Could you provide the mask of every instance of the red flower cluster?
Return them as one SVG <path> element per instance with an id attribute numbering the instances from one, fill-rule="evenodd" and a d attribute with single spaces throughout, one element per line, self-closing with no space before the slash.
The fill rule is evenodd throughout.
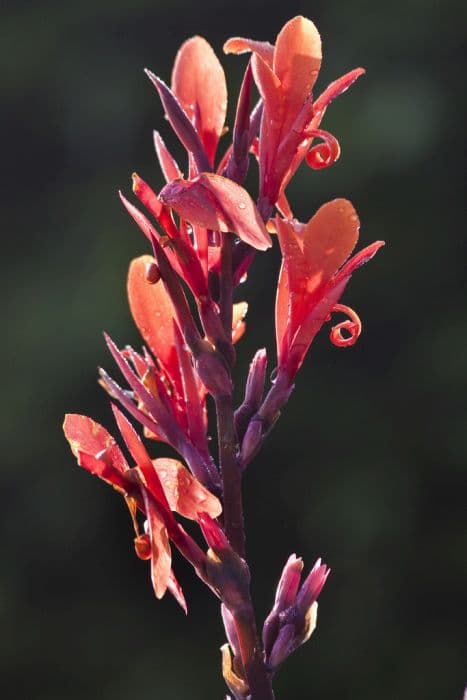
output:
<path id="1" fill-rule="evenodd" d="M 284 191 L 303 159 L 314 169 L 331 166 L 341 152 L 336 138 L 319 127 L 328 104 L 364 72 L 359 67 L 333 83 L 315 100 L 312 93 L 321 63 L 321 40 L 312 21 L 297 16 L 282 27 L 275 44 L 234 37 L 223 46 L 226 53 L 252 52 L 240 91 L 230 145 L 219 159 L 217 150 L 225 129 L 227 91 L 224 70 L 207 41 L 197 36 L 183 44 L 176 59 L 170 88 L 150 71 L 146 72 L 158 92 L 168 121 L 187 152 L 186 178 L 158 133 L 154 135 L 156 153 L 167 184 L 158 194 L 136 173 L 133 177 L 133 192 L 145 209 L 144 213 L 121 194 L 122 202 L 151 245 L 153 255 L 144 255 L 132 261 L 128 275 L 128 297 L 132 314 L 146 345 L 140 352 L 128 346 L 121 350 L 106 336 L 107 345 L 129 388 L 123 388 L 102 369 L 99 383 L 144 428 L 144 438 L 169 444 L 183 459 L 152 458 L 127 417 L 112 403 L 116 423 L 131 458 L 131 467 L 113 437 L 101 426 L 85 416 L 67 415 L 64 432 L 80 465 L 111 484 L 125 498 L 134 524 L 136 553 L 143 559 L 150 559 L 152 584 L 159 599 L 168 589 L 185 610 L 185 599 L 171 568 L 171 541 L 191 563 L 204 582 L 221 598 L 229 647 L 223 651 L 224 676 L 235 698 L 272 698 L 271 677 L 281 662 L 312 633 L 316 612 L 316 600 L 329 572 L 319 562 L 299 590 L 302 562 L 293 555 L 284 569 L 273 609 L 265 624 L 261 649 L 254 621 L 248 583 L 250 575 L 244 556 L 240 475 L 277 418 L 293 387 L 293 382 L 315 335 L 334 312 L 343 312 L 350 318 L 331 329 L 331 341 L 342 346 L 354 344 L 362 328 L 356 313 L 338 302 L 353 272 L 374 255 L 383 242 L 375 242 L 348 260 L 358 240 L 359 219 L 350 202 L 340 198 L 323 205 L 305 225 L 295 220 Z M 246 302 L 233 303 L 234 291 L 247 273 L 256 252 L 272 248 L 271 233 L 277 235 L 282 256 L 276 303 L 277 373 L 265 398 L 266 350 L 259 350 L 252 363 L 242 404 L 234 414 L 232 401 L 234 346 L 245 330 Z M 217 464 L 209 447 L 206 395 L 213 396 L 217 414 L 219 457 Z M 252 155 L 259 161 L 259 196 L 256 204 L 243 186 Z M 184 529 L 173 513 L 198 522 L 209 548 L 206 553 Z M 252 104 L 253 83 L 259 91 L 259 102 Z"/>

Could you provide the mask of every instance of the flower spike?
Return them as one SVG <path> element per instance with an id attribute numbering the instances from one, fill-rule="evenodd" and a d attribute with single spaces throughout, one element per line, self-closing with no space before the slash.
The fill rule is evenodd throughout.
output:
<path id="1" fill-rule="evenodd" d="M 384 242 L 376 241 L 354 255 L 361 223 L 351 202 L 341 198 L 326 202 L 305 224 L 296 219 L 285 190 L 303 160 L 316 172 L 331 166 L 341 155 L 338 139 L 320 126 L 329 104 L 365 72 L 358 67 L 332 83 L 316 98 L 315 87 L 323 58 L 320 34 L 311 19 L 296 15 L 281 28 L 274 43 L 236 37 L 225 42 L 225 53 L 250 54 L 238 96 L 230 142 L 217 155 L 221 138 L 226 137 L 227 87 L 223 67 L 209 43 L 201 36 L 191 37 L 178 49 L 169 86 L 149 70 L 145 71 L 158 93 L 167 120 L 188 154 L 182 170 L 157 130 L 153 132 L 154 146 L 165 184 L 160 192 L 134 172 L 131 183 L 137 207 L 120 192 L 121 202 L 149 243 L 152 254 L 138 255 L 128 267 L 127 291 L 130 310 L 144 346 L 119 348 L 105 333 L 105 342 L 127 384 L 121 386 L 100 368 L 99 383 L 107 391 L 125 452 L 106 429 L 85 415 L 67 414 L 63 431 L 80 466 L 110 485 L 123 497 L 131 518 L 135 554 L 149 563 L 152 586 L 157 599 L 169 592 L 186 614 L 188 606 L 172 566 L 172 545 L 188 560 L 199 578 L 219 600 L 227 642 L 221 647 L 223 676 L 231 694 L 225 700 L 274 700 L 273 678 L 285 659 L 309 638 L 316 626 L 318 599 L 330 571 L 319 559 L 303 581 L 303 560 L 292 553 L 285 565 L 260 636 L 250 589 L 251 573 L 246 554 L 242 479 L 245 468 L 258 453 L 288 401 L 299 370 L 317 333 L 337 312 L 345 318 L 331 324 L 330 341 L 339 348 L 353 346 L 363 330 L 359 316 L 340 300 L 353 273 L 375 255 Z M 245 280 L 257 253 L 274 248 L 281 257 L 275 308 L 277 361 L 267 386 L 268 363 L 266 347 L 254 353 L 242 392 L 233 384 L 237 342 L 244 336 L 249 302 L 243 293 L 237 302 L 234 290 Z M 184 530 L 180 519 L 188 519 L 204 538 L 202 547 Z M 250 156 L 258 160 L 259 177 L 251 192 Z M 259 90 L 259 100 L 253 105 L 253 82 Z M 243 400 L 235 411 L 233 398 L 243 394 Z"/>

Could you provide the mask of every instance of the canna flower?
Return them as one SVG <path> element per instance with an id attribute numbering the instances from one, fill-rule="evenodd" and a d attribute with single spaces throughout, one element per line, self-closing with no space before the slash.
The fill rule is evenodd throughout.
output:
<path id="1" fill-rule="evenodd" d="M 351 320 L 338 325 L 332 330 L 331 339 L 337 345 L 343 346 L 355 343 L 361 330 L 361 324 L 354 311 L 337 304 L 353 272 L 359 267 L 370 260 L 384 243 L 380 241 L 373 243 L 348 260 L 358 240 L 360 222 L 352 204 L 344 199 L 336 199 L 322 206 L 306 224 L 286 220 L 276 217 L 275 222 L 283 258 L 278 285 L 276 301 L 276 336 L 279 373 L 285 373 L 291 382 L 301 365 L 312 340 L 333 311 L 343 311 L 351 315 Z M 345 328 L 350 334 L 350 338 L 345 338 L 342 333 Z"/>
<path id="2" fill-rule="evenodd" d="M 188 519 L 197 521 L 200 513 L 205 512 L 216 518 L 221 512 L 221 505 L 217 498 L 200 484 L 178 460 L 163 458 L 152 460 L 142 442 L 130 423 L 116 406 L 112 406 L 116 422 L 135 465 L 130 467 L 115 440 L 101 425 L 85 416 L 70 413 L 65 417 L 64 432 L 79 465 L 113 486 L 124 498 L 130 511 L 135 532 L 135 549 L 138 557 L 151 560 L 151 579 L 156 597 L 161 599 L 168 589 L 186 612 L 186 603 L 181 589 L 172 571 L 169 538 L 173 541 L 186 557 L 199 569 L 203 566 L 204 554 L 185 532 L 173 515 L 174 511 Z M 141 531 L 137 514 L 139 510 L 145 517 L 145 529 Z"/>
<path id="3" fill-rule="evenodd" d="M 260 172 L 260 194 L 259 207 L 263 215 L 267 217 L 277 201 L 284 215 L 290 218 L 290 210 L 284 196 L 283 191 L 303 159 L 307 156 L 307 162 L 314 168 L 327 167 L 339 157 L 340 149 L 337 140 L 331 135 L 319 129 L 320 122 L 329 103 L 351 85 L 364 71 L 360 68 L 352 71 L 333 83 L 314 103 L 312 91 L 320 69 L 322 56 L 320 35 L 313 22 L 299 15 L 286 23 L 278 35 L 274 47 L 270 43 L 237 37 L 228 40 L 224 46 L 225 53 L 237 53 L 252 52 L 252 65 L 254 77 L 263 102 L 263 109 L 258 149 Z M 322 139 L 323 143 L 310 149 L 314 137 Z"/>

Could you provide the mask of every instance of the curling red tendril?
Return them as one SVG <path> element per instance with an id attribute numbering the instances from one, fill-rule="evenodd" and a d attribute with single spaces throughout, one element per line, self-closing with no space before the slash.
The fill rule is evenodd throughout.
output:
<path id="1" fill-rule="evenodd" d="M 338 140 L 334 136 L 328 132 L 320 129 L 315 129 L 307 132 L 307 137 L 312 137 L 321 138 L 323 142 L 312 147 L 306 155 L 306 163 L 313 169 L 320 169 L 329 167 L 339 158 L 341 150 Z"/>
<path id="2" fill-rule="evenodd" d="M 362 329 L 362 324 L 360 319 L 356 312 L 348 306 L 341 304 L 336 304 L 332 309 L 331 313 L 344 313 L 350 318 L 332 327 L 330 334 L 330 339 L 333 344 L 338 347 L 346 347 L 353 346 L 360 336 Z M 348 335 L 343 335 L 342 331 L 347 331 Z"/>

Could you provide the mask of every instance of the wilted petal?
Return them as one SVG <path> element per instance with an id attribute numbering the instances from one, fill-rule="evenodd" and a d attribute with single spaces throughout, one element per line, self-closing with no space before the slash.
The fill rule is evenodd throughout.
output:
<path id="1" fill-rule="evenodd" d="M 172 74 L 172 90 L 179 100 L 188 116 L 197 130 L 203 144 L 210 163 L 213 163 L 218 142 L 223 130 L 225 120 L 227 104 L 227 91 L 224 71 L 212 48 L 206 40 L 199 36 L 195 36 L 184 43 L 178 51 Z"/>
<path id="2" fill-rule="evenodd" d="M 165 495 L 172 510 L 189 519 L 196 521 L 200 512 L 208 513 L 213 518 L 218 517 L 223 510 L 219 500 L 214 495 L 198 482 L 195 478 L 178 460 L 170 458 L 158 458 L 153 461 L 154 468 L 162 485 Z"/>
<path id="3" fill-rule="evenodd" d="M 209 229 L 235 233 L 243 240 L 259 250 L 265 250 L 271 246 L 272 242 L 256 207 L 246 190 L 229 179 L 213 174 L 203 173 L 191 181 L 178 180 L 166 185 L 160 194 L 160 198 L 169 206 L 175 209 L 180 216 L 191 223 L 199 225 Z"/>

